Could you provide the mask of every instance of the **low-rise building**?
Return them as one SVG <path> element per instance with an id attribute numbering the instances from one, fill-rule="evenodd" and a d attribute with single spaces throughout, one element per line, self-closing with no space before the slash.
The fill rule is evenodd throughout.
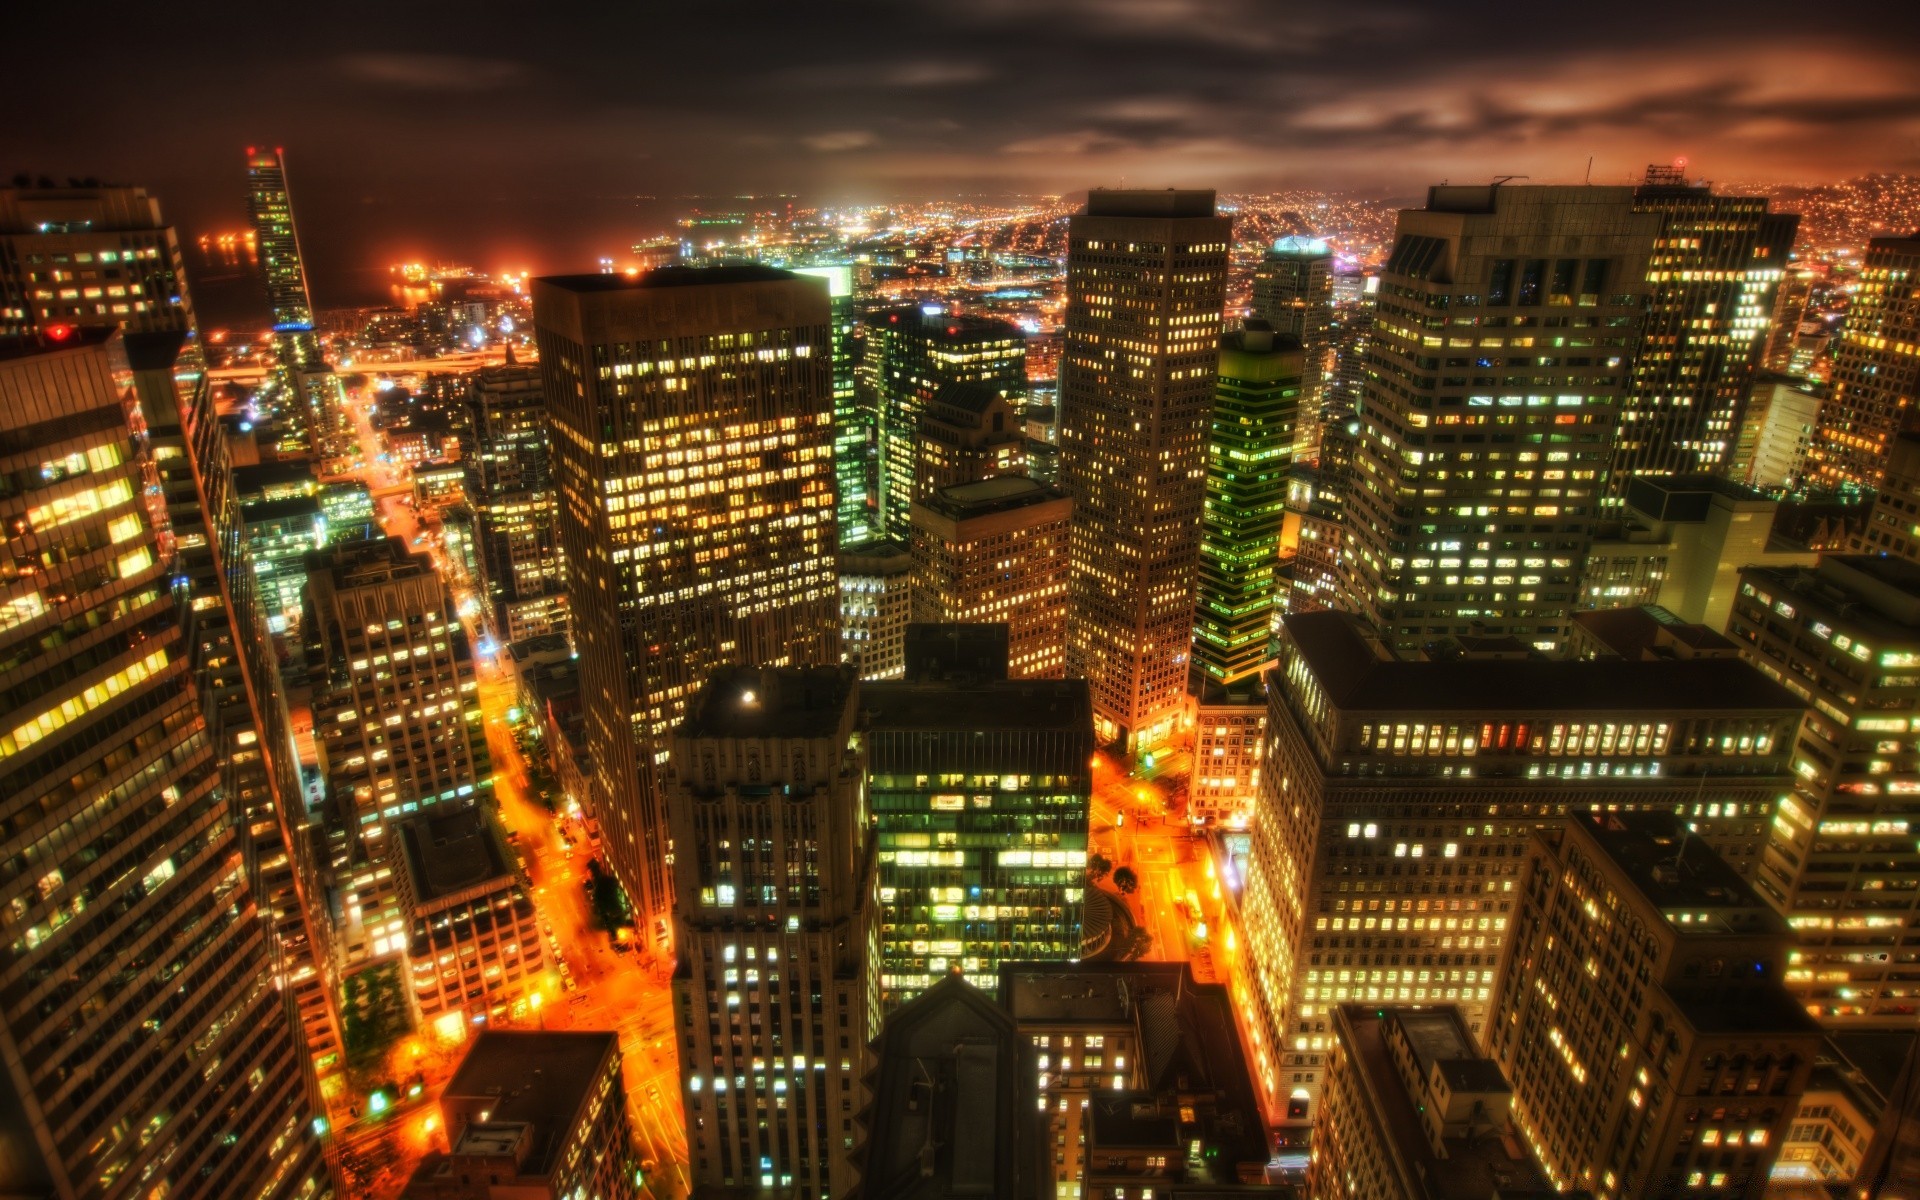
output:
<path id="1" fill-rule="evenodd" d="M 408 952 L 413 1000 L 420 1018 L 445 1036 L 457 1036 L 466 1026 L 533 1017 L 545 999 L 545 962 L 536 909 L 521 879 L 512 870 L 482 810 L 470 808 L 411 822 L 400 827 L 403 869 L 399 874 L 402 910 L 412 923 Z"/>
<path id="2" fill-rule="evenodd" d="M 1189 816 L 1195 820 L 1243 828 L 1249 823 L 1258 795 L 1267 721 L 1267 699 L 1261 677 L 1247 677 L 1230 686 L 1205 682 L 1197 701 L 1194 758 L 1188 793 Z"/>

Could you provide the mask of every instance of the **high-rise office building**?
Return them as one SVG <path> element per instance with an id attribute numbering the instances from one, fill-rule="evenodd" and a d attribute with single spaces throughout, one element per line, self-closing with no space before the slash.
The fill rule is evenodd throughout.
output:
<path id="1" fill-rule="evenodd" d="M 881 907 L 880 964 L 882 996 L 890 1008 L 924 991 L 944 975 L 957 972 L 990 993 L 997 987 L 1000 962 L 1013 959 L 1070 960 L 1080 957 L 1094 733 L 1086 683 L 1079 680 L 1009 680 L 1000 679 L 867 683 L 860 690 L 868 757 L 867 796 L 876 838 Z"/>
<path id="2" fill-rule="evenodd" d="M 411 915 L 402 911 L 395 881 L 398 825 L 417 817 L 472 806 L 492 787 L 490 759 L 481 718 L 472 652 L 445 585 L 426 554 L 412 553 L 398 537 L 341 543 L 312 553 L 308 563 L 310 628 L 323 673 L 313 701 L 313 723 L 320 764 L 330 793 L 325 838 L 340 912 L 337 933 L 342 964 L 351 970 L 374 961 L 392 962 L 408 948 Z"/>
<path id="3" fill-rule="evenodd" d="M 879 539 L 841 549 L 837 557 L 843 661 L 851 665 L 862 680 L 899 679 L 904 672 L 906 627 L 912 619 L 913 559 L 909 546 Z"/>
<path id="4" fill-rule="evenodd" d="M 915 479 L 922 418 L 934 397 L 953 383 L 980 382 L 998 385 L 1017 401 L 1026 394 L 1025 339 L 1017 325 L 995 318 L 946 313 L 937 308 L 906 307 L 878 314 L 868 324 L 866 350 L 879 418 L 879 534 L 903 542 L 910 537 L 910 506 L 917 493 Z"/>
<path id="5" fill-rule="evenodd" d="M 1920 885 L 1920 867 L 1912 853 L 1920 816 L 1920 731 L 1905 714 L 1920 686 L 1920 566 L 1898 557 L 1827 555 L 1813 569 L 1750 568 L 1742 571 L 1727 631 L 1755 665 L 1805 702 L 1811 709 L 1800 731 L 1794 795 L 1783 804 L 1756 887 L 1781 910 L 1799 938 L 1785 981 L 1811 1012 L 1829 1026 L 1911 1028 L 1920 1002 L 1920 930 L 1912 919 L 1912 900 Z"/>
<path id="6" fill-rule="evenodd" d="M 117 332 L 59 326 L 42 339 L 14 337 L 0 351 L 0 478 L 10 482 L 0 510 L 13 544 L 0 636 L 5 715 L 0 725 L 0 795 L 5 796 L 12 986 L 4 1000 L 0 1190 L 23 1195 L 126 1197 L 200 1193 L 210 1180 L 246 1180 L 249 1195 L 288 1197 L 325 1195 L 302 1043 L 286 992 L 277 927 L 251 875 L 250 797 L 231 795 L 221 705 L 201 695 L 190 586 L 179 586 L 181 540 L 167 520 L 164 494 L 151 493 L 152 447 L 129 374 L 135 366 Z"/>
<path id="7" fill-rule="evenodd" d="M 556 507 L 551 475 L 545 398 L 538 366 L 510 363 L 477 371 L 470 381 L 468 396 L 473 445 L 465 455 L 467 492 L 474 512 L 479 583 L 489 602 L 491 625 L 499 642 L 509 643 L 567 628 L 564 562 L 555 529 Z"/>
<path id="8" fill-rule="evenodd" d="M 913 505 L 912 621 L 926 623 L 1000 623 L 1008 625 L 1010 678 L 1060 678 L 1064 676 L 1072 503 L 1061 491 L 1018 474 L 944 488 Z"/>
<path id="9" fill-rule="evenodd" d="M 1255 317 L 1243 330 L 1225 335 L 1220 342 L 1218 379 L 1207 449 L 1206 488 L 1193 640 L 1196 669 L 1210 682 L 1229 683 L 1260 671 L 1270 660 L 1273 617 L 1280 598 L 1276 571 L 1297 422 L 1308 418 L 1305 354 Z"/>
<path id="10" fill-rule="evenodd" d="M 1513 1122 L 1537 1155 L 1554 1190 L 1585 1190 L 1602 1200 L 1705 1195 L 1754 1200 L 1762 1196 L 1822 1043 L 1821 1032 L 1780 986 L 1791 933 L 1784 922 L 1682 819 L 1670 813 L 1577 815 L 1537 834 L 1528 846 L 1484 1046 L 1511 1082 Z"/>
<path id="11" fill-rule="evenodd" d="M 279 368 L 288 378 L 299 369 L 321 365 L 323 360 L 314 330 L 314 316 L 291 204 L 283 149 L 247 148 L 248 211 L 267 292 Z"/>
<path id="12" fill-rule="evenodd" d="M 1636 212 L 1658 214 L 1661 222 L 1647 270 L 1651 290 L 1638 353 L 1633 359 L 1631 385 L 1624 394 L 1608 492 L 1610 502 L 1621 502 L 1629 480 L 1640 476 L 1721 472 L 1730 462 L 1755 370 L 1761 365 L 1779 288 L 1798 226 L 1798 215 L 1771 213 L 1767 197 L 1716 195 L 1708 184 L 1689 184 L 1677 168 L 1652 167 L 1632 197 Z M 1568 334 L 1567 347 L 1578 345 L 1577 335 Z"/>
<path id="13" fill-rule="evenodd" d="M 154 479 L 176 545 L 175 580 L 182 583 L 191 668 L 222 774 L 220 785 L 246 834 L 244 852 L 260 910 L 272 921 L 285 993 L 296 1000 L 311 1062 L 323 1076 L 339 1066 L 337 1023 L 325 980 L 327 924 L 315 857 L 310 851 L 304 796 L 277 664 L 260 597 L 261 581 L 250 553 L 228 454 L 230 444 L 200 352 L 184 268 L 174 231 L 142 188 L 87 186 L 0 191 L 0 279 L 10 266 L 25 266 L 28 283 L 52 281 L 43 271 L 59 270 L 77 285 L 78 296 L 63 300 L 60 289 L 44 303 L 15 313 L 26 325 L 8 324 L 9 330 L 124 329 L 125 361 L 144 421 Z"/>
<path id="14" fill-rule="evenodd" d="M 1920 563 L 1920 431 L 1898 434 L 1889 446 L 1881 485 L 1875 496 L 1865 527 L 1854 536 L 1852 546 L 1858 553 L 1891 555 Z"/>
<path id="15" fill-rule="evenodd" d="M 1345 513 L 1356 591 L 1353 603 L 1396 645 L 1449 635 L 1511 635 L 1545 650 L 1557 645 L 1578 602 L 1579 582 L 1601 501 L 1648 292 L 1647 263 L 1661 218 L 1636 210 L 1631 188 L 1494 185 L 1432 187 L 1425 208 L 1401 212 L 1395 244 L 1383 275 L 1372 338 L 1360 441 Z"/>
<path id="16" fill-rule="evenodd" d="M 719 666 L 831 664 L 839 660 L 839 614 L 835 570 L 831 298 L 822 282 L 759 266 L 658 269 L 641 276 L 585 275 L 535 280 L 532 293 L 552 441 L 554 480 L 594 784 L 588 804 L 604 831 L 608 860 L 638 915 L 644 944 L 663 949 L 669 941 L 668 841 L 654 788 L 666 739 L 703 681 Z"/>
<path id="17" fill-rule="evenodd" d="M 1028 465 L 1028 437 L 1024 403 L 1006 384 L 971 381 L 944 387 L 929 401 L 922 416 L 915 448 L 912 501 L 919 503 L 941 489 L 998 476 L 1026 474 Z"/>
<path id="18" fill-rule="evenodd" d="M 695 1188 L 778 1188 L 781 1196 L 842 1197 L 852 1185 L 853 1113 L 868 1043 L 878 1031 L 878 980 L 872 955 L 878 903 L 864 796 L 864 756 L 858 733 L 860 683 L 850 667 L 726 668 L 712 676 L 675 734 L 663 784 L 676 852 L 673 870 L 679 968 L 673 984 Z"/>
<path id="19" fill-rule="evenodd" d="M 1332 371 L 1333 255 L 1324 239 L 1300 236 L 1277 238 L 1254 270 L 1252 290 L 1251 318 L 1265 321 L 1282 341 L 1300 349 L 1302 357 L 1299 417 L 1294 432 L 1295 457 L 1311 461 L 1316 455 Z"/>
<path id="20" fill-rule="evenodd" d="M 1807 457 L 1809 480 L 1826 487 L 1870 491 L 1880 486 L 1891 441 L 1912 422 L 1920 384 L 1920 236 L 1872 238 L 1845 320 L 1834 359 L 1829 396 L 1820 413 L 1819 427 Z"/>
<path id="21" fill-rule="evenodd" d="M 834 420 L 834 457 L 836 492 L 836 518 L 838 546 L 855 545 L 878 535 L 877 506 L 872 476 L 876 436 L 869 419 L 872 411 L 860 405 L 855 370 L 855 304 L 853 268 L 845 265 L 792 267 L 796 275 L 823 279 L 828 286 L 832 332 L 832 381 Z"/>
<path id="22" fill-rule="evenodd" d="M 619 1037 L 614 1032 L 488 1031 L 474 1040 L 438 1101 L 438 1116 L 450 1149 L 426 1154 L 408 1182 L 400 1200 L 570 1200 L 587 1195 L 607 1200 L 640 1200 L 643 1178 L 625 1093 Z"/>
<path id="23" fill-rule="evenodd" d="M 1458 1004 L 1474 1033 L 1483 1021 L 1526 839 L 1537 826 L 1583 809 L 1678 811 L 1743 873 L 1755 871 L 1781 798 L 1791 789 L 1790 764 L 1803 705 L 1740 661 L 1725 658 L 1589 661 L 1542 660 L 1508 638 L 1473 652 L 1402 657 L 1349 613 L 1310 613 L 1285 617 L 1281 662 L 1270 679 L 1267 740 L 1241 914 L 1252 978 L 1255 1054 L 1272 1102 L 1292 1122 L 1311 1121 L 1328 1049 L 1330 1006 L 1346 1002 Z"/>
<path id="24" fill-rule="evenodd" d="M 1075 501 L 1068 674 L 1089 679 L 1101 738 L 1146 748 L 1166 740 L 1185 707 L 1206 469 L 1208 418 L 1213 402 L 1232 220 L 1215 215 L 1213 191 L 1093 191 L 1085 212 L 1070 218 L 1065 342 L 1060 369 L 1060 484 Z"/>
<path id="25" fill-rule="evenodd" d="M 1818 429 L 1823 400 L 1816 390 L 1782 376 L 1765 376 L 1752 389 L 1728 474 L 1733 480 L 1761 490 L 1778 492 L 1798 483 L 1805 472 L 1808 455 Z"/>

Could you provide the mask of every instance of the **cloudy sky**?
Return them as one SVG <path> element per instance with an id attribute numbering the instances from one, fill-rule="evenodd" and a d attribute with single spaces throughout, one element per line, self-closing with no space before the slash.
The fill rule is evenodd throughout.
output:
<path id="1" fill-rule="evenodd" d="M 969 191 L 1072 190 L 1095 184 L 1348 187 L 1410 197 L 1430 182 L 1510 173 L 1564 180 L 1622 181 L 1648 163 L 1686 155 L 1698 173 L 1726 180 L 1827 180 L 1871 170 L 1920 171 L 1920 5 L 1849 0 L 1613 0 L 1561 3 L 1232 0 L 725 0 L 493 3 L 156 3 L 104 0 L 84 7 L 38 4 L 15 39 L 0 174 L 93 175 L 152 186 L 187 233 L 239 224 L 243 213 L 241 151 L 249 142 L 286 146 L 304 238 L 318 268 L 381 265 L 401 255 L 470 257 L 480 266 L 582 267 L 660 222 L 632 196 L 794 190 L 810 198 L 879 199 Z"/>

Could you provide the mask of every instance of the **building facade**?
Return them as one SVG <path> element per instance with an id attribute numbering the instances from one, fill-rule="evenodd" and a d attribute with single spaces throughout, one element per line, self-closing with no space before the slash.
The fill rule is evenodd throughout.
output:
<path id="1" fill-rule="evenodd" d="M 839 660 L 839 616 L 835 573 L 832 342 L 830 299 L 822 282 L 763 267 L 660 268 L 636 278 L 589 274 L 535 280 L 532 294 L 551 434 L 558 517 L 595 785 L 588 806 L 605 831 L 607 860 L 632 903 L 644 944 L 662 952 L 670 945 L 668 844 L 654 779 L 667 739 L 703 680 L 721 665 L 745 662 L 773 665 L 830 664 Z"/>
<path id="2" fill-rule="evenodd" d="M 1008 627 L 1010 679 L 1064 677 L 1072 503 L 1061 491 L 1020 475 L 1009 475 L 944 488 L 912 506 L 912 621 L 927 623 L 1005 623 Z"/>
<path id="3" fill-rule="evenodd" d="M 1789 765 L 1802 705 L 1741 662 L 1723 658 L 1670 661 L 1563 661 L 1531 657 L 1508 642 L 1491 652 L 1419 659 L 1397 656 L 1355 617 L 1319 612 L 1286 618 L 1280 665 L 1270 677 L 1267 743 L 1241 915 L 1252 971 L 1251 1039 L 1271 1100 L 1294 1123 L 1311 1122 L 1330 1042 L 1330 1005 L 1342 1003 L 1457 1004 L 1475 1036 L 1480 1035 L 1528 838 L 1536 827 L 1589 808 L 1679 811 L 1743 874 L 1756 871 L 1780 800 L 1792 788 Z"/>
<path id="4" fill-rule="evenodd" d="M 1818 1028 L 1780 986 L 1791 933 L 1775 912 L 1685 822 L 1669 813 L 1579 815 L 1535 836 L 1527 854 L 1485 1045 L 1513 1085 L 1513 1119 L 1556 1190 L 1582 1189 L 1603 1200 L 1710 1196 L 1759 1200 L 1791 1126 L 1823 1040 Z"/>
<path id="5" fill-rule="evenodd" d="M 820 278 L 828 284 L 831 322 L 837 545 L 850 546 L 877 536 L 875 486 L 873 475 L 875 438 L 870 411 L 860 404 L 855 369 L 855 299 L 852 267 L 843 265 L 792 267 L 796 275 Z"/>
<path id="6" fill-rule="evenodd" d="M 476 807 L 429 815 L 398 825 L 400 910 L 409 919 L 408 953 L 412 999 L 420 1021 L 448 1040 L 459 1040 L 470 1027 L 536 1019 L 541 1007 L 554 996 L 533 899 L 512 869 L 484 810 Z"/>
<path id="7" fill-rule="evenodd" d="M 468 398 L 473 447 L 465 456 L 466 491 L 474 512 L 478 578 L 490 608 L 490 624 L 502 644 L 566 629 L 565 563 L 555 528 L 556 511 L 549 452 L 545 398 L 538 367 L 510 363 L 477 371 L 469 383 Z"/>
<path id="8" fill-rule="evenodd" d="M 919 503 L 943 488 L 999 476 L 1027 474 L 1028 440 L 1024 401 L 1005 384 L 975 381 L 949 385 L 935 394 L 924 410 L 915 447 L 916 463 L 913 474 L 913 502 Z"/>
<path id="9" fill-rule="evenodd" d="M 1195 669 L 1209 682 L 1227 684 L 1260 672 L 1271 660 L 1272 631 L 1282 591 L 1277 571 L 1296 427 L 1308 411 L 1305 355 L 1255 319 L 1242 330 L 1223 336 L 1209 438 L 1193 647 Z"/>
<path id="10" fill-rule="evenodd" d="M 1807 460 L 1809 480 L 1829 488 L 1874 491 L 1882 484 L 1890 443 L 1910 424 L 1920 381 L 1920 281 L 1920 237 L 1872 238 L 1846 316 L 1835 354 L 1829 392 Z"/>
<path id="11" fill-rule="evenodd" d="M 1920 862 L 1912 855 L 1915 830 L 1920 827 L 1920 732 L 1906 715 L 1920 689 L 1920 569 L 1902 558 L 1828 555 L 1814 569 L 1744 569 L 1727 632 L 1755 666 L 1809 706 L 1795 754 L 1797 775 L 1794 793 L 1782 806 L 1756 886 L 1785 916 L 1799 938 L 1785 978 L 1787 986 L 1823 1022 L 1833 1027 L 1911 1027 L 1920 1008 L 1920 926 L 1914 921 L 1912 899 L 1920 884 Z"/>
<path id="12" fill-rule="evenodd" d="M 674 866 L 679 967 L 673 981 L 695 1187 L 780 1189 L 780 1195 L 843 1197 L 852 1186 L 853 1123 L 868 1042 L 878 1033 L 875 888 L 858 725 L 861 685 L 849 666 L 769 670 L 742 667 L 719 671 L 706 685 L 674 738 L 665 787 L 677 851 Z"/>
<path id="13" fill-rule="evenodd" d="M 861 679 L 899 679 L 905 671 L 905 629 L 912 618 L 913 558 L 908 545 L 880 539 L 841 549 L 837 557 L 843 660 L 853 666 Z"/>
<path id="14" fill-rule="evenodd" d="M 1315 458 L 1332 374 L 1333 254 L 1325 240 L 1295 235 L 1276 239 L 1253 272 L 1251 317 L 1266 322 L 1283 343 L 1300 349 L 1302 364 L 1298 417 L 1294 427 L 1293 457 L 1309 462 Z"/>
<path id="15" fill-rule="evenodd" d="M 1212 191 L 1095 191 L 1085 212 L 1070 218 L 1065 342 L 1060 366 L 1060 483 L 1075 503 L 1068 675 L 1089 679 L 1101 738 L 1147 749 L 1170 738 L 1185 708 L 1206 468 L 1208 424 L 1215 388 L 1231 219 L 1216 215 Z"/>
<path id="16" fill-rule="evenodd" d="M 1556 646 L 1578 601 L 1580 577 L 1600 507 L 1648 295 L 1647 265 L 1661 218 L 1637 211 L 1630 188 L 1495 185 L 1432 187 L 1426 208 L 1403 211 L 1381 285 L 1372 335 L 1360 440 L 1345 512 L 1359 609 L 1396 644 L 1413 645 L 1438 635 L 1513 636 L 1546 650 Z"/>

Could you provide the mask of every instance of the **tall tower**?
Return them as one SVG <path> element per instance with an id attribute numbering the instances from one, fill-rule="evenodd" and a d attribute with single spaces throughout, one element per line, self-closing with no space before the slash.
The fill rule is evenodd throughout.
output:
<path id="1" fill-rule="evenodd" d="M 225 732 L 199 685 L 189 591 L 162 495 L 150 487 L 156 468 L 119 333 L 57 327 L 44 339 L 13 339 L 0 352 L 0 476 L 13 484 L 0 506 L 16 569 L 0 591 L 6 617 L 0 636 L 0 796 L 5 796 L 0 852 L 7 862 L 8 980 L 0 1022 L 0 1193 L 121 1198 L 225 1192 L 224 1181 L 246 1181 L 248 1194 L 277 1198 L 326 1194 L 300 1045 L 272 922 L 250 881 L 249 808 L 228 793 Z"/>
<path id="2" fill-rule="evenodd" d="M 1770 213 L 1766 197 L 1714 195 L 1709 185 L 1689 185 L 1675 168 L 1652 167 L 1633 195 L 1636 212 L 1658 214 L 1662 222 L 1649 265 L 1650 301 L 1639 353 L 1633 360 L 1632 382 L 1624 400 L 1608 490 L 1610 503 L 1621 503 L 1628 481 L 1637 475 L 1717 474 L 1729 465 L 1754 374 L 1763 356 L 1779 288 L 1798 223 L 1797 215 Z"/>
<path id="3" fill-rule="evenodd" d="M 1327 242 L 1318 238 L 1290 236 L 1277 239 L 1254 270 L 1251 316 L 1268 322 L 1276 335 L 1299 346 L 1304 354 L 1300 415 L 1295 427 L 1296 457 L 1309 460 L 1316 454 L 1332 370 L 1333 256 Z"/>
<path id="4" fill-rule="evenodd" d="M 837 544 L 843 547 L 857 545 L 876 535 L 874 488 L 869 478 L 875 436 L 868 419 L 870 413 L 859 404 L 854 365 L 855 301 L 852 267 L 844 265 L 792 267 L 795 275 L 824 279 L 828 286 L 832 331 L 832 344 Z"/>
<path id="5" fill-rule="evenodd" d="M 1871 239 L 1857 290 L 1848 311 L 1835 360 L 1829 399 L 1821 410 L 1819 426 L 1808 454 L 1808 478 L 1825 487 L 1872 491 L 1881 485 L 1891 441 L 1913 422 L 1916 397 L 1920 395 L 1920 281 L 1920 235 Z"/>
<path id="6" fill-rule="evenodd" d="M 864 791 L 864 749 L 857 732 L 859 686 L 851 666 L 786 669 L 725 668 L 706 685 L 674 736 L 664 784 L 676 852 L 673 870 L 681 970 L 674 983 L 682 1076 L 696 1187 L 779 1187 L 783 1196 L 843 1196 L 849 1188 L 853 1119 L 866 1045 L 878 1032 L 877 967 L 872 954 L 878 907 Z M 784 1100 L 774 1108 L 753 1101 L 769 1093 Z"/>
<path id="7" fill-rule="evenodd" d="M 669 737 L 701 683 L 721 665 L 832 665 L 840 658 L 835 574 L 832 337 L 829 291 L 819 281 L 760 266 L 658 269 L 640 276 L 580 275 L 535 280 L 533 300 L 550 424 L 558 514 L 594 777 L 591 802 L 604 831 L 610 863 L 640 917 L 647 944 L 666 947 L 670 906 L 669 844 L 656 793 L 656 772 Z"/>
<path id="8" fill-rule="evenodd" d="M 473 445 L 465 454 L 468 496 L 475 513 L 480 583 L 488 599 L 495 638 L 503 644 L 567 628 L 567 611 L 563 559 L 555 533 L 556 505 L 551 476 L 545 398 L 537 366 L 511 363 L 479 370 L 468 383 L 469 418 Z"/>
<path id="9" fill-rule="evenodd" d="M 1008 321 L 906 307 L 877 316 L 869 325 L 866 354 L 875 361 L 871 372 L 879 408 L 880 536 L 904 542 L 911 537 L 910 507 L 916 495 L 915 473 L 922 418 L 934 397 L 951 384 L 971 382 L 994 383 L 1017 401 L 1026 391 L 1024 334 Z"/>
<path id="10" fill-rule="evenodd" d="M 1213 191 L 1094 191 L 1084 212 L 1070 219 L 1065 343 L 1060 369 L 1060 483 L 1075 501 L 1068 674 L 1090 680 L 1099 734 L 1143 749 L 1170 736 L 1185 700 L 1204 492 L 1208 417 L 1213 401 L 1232 221 L 1215 215 Z"/>
<path id="11" fill-rule="evenodd" d="M 1271 628 L 1278 597 L 1275 574 L 1297 423 L 1306 411 L 1302 402 L 1309 391 L 1307 355 L 1291 343 L 1281 344 L 1264 322 L 1255 317 L 1240 331 L 1223 336 L 1209 442 L 1194 645 L 1197 666 L 1209 682 L 1230 683 L 1257 672 L 1270 661 Z"/>
<path id="12" fill-rule="evenodd" d="M 323 361 L 314 332 L 314 316 L 295 226 L 282 149 L 264 150 L 249 146 L 247 154 L 249 220 L 253 226 L 271 312 L 279 366 L 285 374 Z"/>
<path id="13" fill-rule="evenodd" d="M 1350 553 L 1359 609 L 1397 646 L 1450 635 L 1510 635 L 1541 648 L 1554 648 L 1565 634 L 1596 520 L 1649 287 L 1646 266 L 1662 218 L 1636 210 L 1633 191 L 1623 187 L 1493 186 L 1432 187 L 1426 207 L 1401 212 L 1396 241 L 1382 278 L 1342 553 Z"/>

